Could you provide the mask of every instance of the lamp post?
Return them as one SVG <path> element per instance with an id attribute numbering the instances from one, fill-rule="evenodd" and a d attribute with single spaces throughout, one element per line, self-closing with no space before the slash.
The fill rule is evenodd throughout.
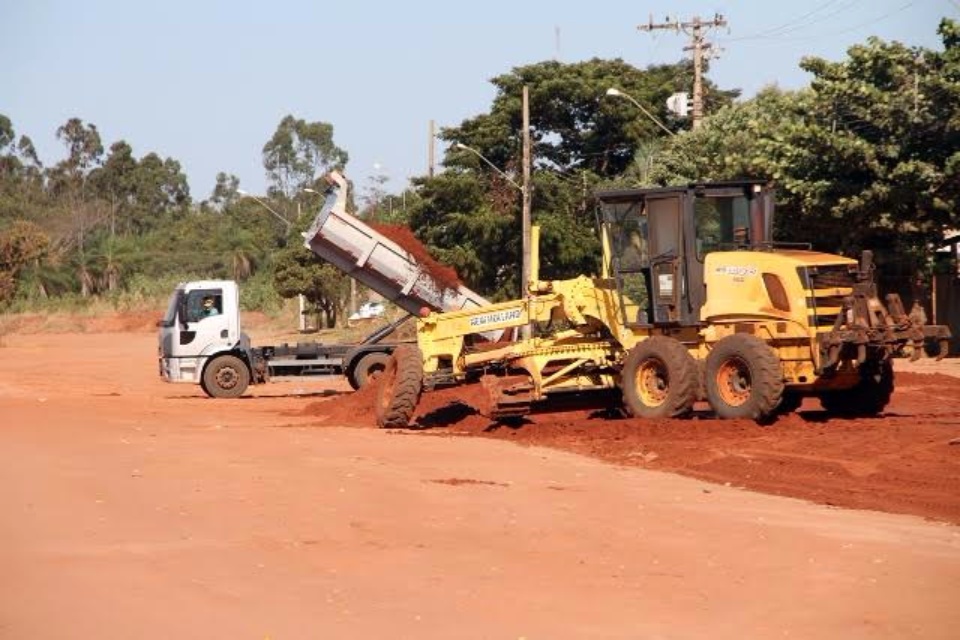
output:
<path id="1" fill-rule="evenodd" d="M 284 223 L 287 233 L 291 230 L 292 224 L 284 217 L 258 197 L 243 190 L 238 189 L 237 193 L 243 196 L 252 198 L 282 222 Z"/>
<path id="2" fill-rule="evenodd" d="M 457 141 L 454 146 L 459 149 L 471 152 L 492 168 L 496 172 L 509 183 L 514 187 L 523 193 L 523 187 L 505 173 L 479 152 L 475 149 Z"/>
<path id="3" fill-rule="evenodd" d="M 523 200 L 522 204 L 523 206 L 522 216 L 523 220 L 523 246 L 524 250 L 523 254 L 521 295 L 526 295 L 527 281 L 529 277 L 529 239 L 530 201 L 528 196 L 529 192 L 528 184 L 522 185 L 518 183 L 495 165 L 488 159 L 475 149 L 462 143 L 456 142 L 455 148 L 471 152 L 492 168 L 497 173 L 512 186 L 521 192 Z"/>
<path id="4" fill-rule="evenodd" d="M 606 92 L 606 96 L 622 97 L 627 99 L 633 103 L 642 113 L 658 126 L 672 136 L 676 134 L 667 127 L 651 113 L 638 101 L 630 95 L 615 88 L 608 88 Z"/>
<path id="5" fill-rule="evenodd" d="M 252 198 L 267 210 L 273 215 L 284 223 L 287 234 L 289 235 L 292 225 L 288 220 L 259 198 L 242 190 L 238 189 L 237 193 L 243 196 Z M 306 328 L 305 313 L 304 314 L 305 304 L 305 299 L 302 293 L 298 297 L 299 317 L 298 326 L 300 333 L 305 332 Z M 298 204 L 298 219 L 299 217 L 299 202 Z"/>

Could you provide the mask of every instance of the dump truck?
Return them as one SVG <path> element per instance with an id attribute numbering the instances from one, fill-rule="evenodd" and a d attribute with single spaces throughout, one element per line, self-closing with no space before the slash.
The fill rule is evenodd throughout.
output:
<path id="1" fill-rule="evenodd" d="M 361 388 L 376 374 L 383 370 L 386 362 L 398 342 L 395 333 L 399 326 L 411 318 L 407 315 L 380 327 L 356 343 L 299 342 L 295 344 L 264 345 L 254 346 L 242 330 L 239 303 L 239 288 L 236 282 L 228 280 L 205 280 L 179 283 L 172 294 L 166 311 L 160 322 L 158 355 L 160 376 L 166 381 L 199 384 L 208 397 L 231 398 L 241 396 L 250 384 L 263 384 L 276 377 L 344 376 L 354 390 Z M 203 300 L 211 300 L 210 311 L 203 307 Z"/>
<path id="2" fill-rule="evenodd" d="M 665 418 L 689 415 L 697 401 L 706 401 L 719 418 L 769 422 L 781 413 L 795 410 L 806 397 L 816 398 L 833 414 L 870 416 L 882 413 L 894 390 L 893 357 L 920 357 L 927 341 L 939 342 L 939 358 L 947 352 L 948 327 L 927 325 L 918 304 L 908 313 L 896 293 L 881 301 L 875 282 L 872 254 L 866 251 L 859 260 L 816 251 L 808 245 L 773 242 L 774 190 L 764 181 L 742 180 L 659 188 L 598 191 L 601 250 L 599 275 L 548 281 L 539 280 L 538 231 L 533 228 L 531 274 L 520 299 L 468 309 L 423 312 L 417 320 L 417 343 L 397 346 L 377 384 L 376 419 L 380 427 L 406 427 L 424 390 L 476 382 L 484 390 L 480 413 L 494 420 L 513 420 L 528 414 L 534 405 L 569 394 L 618 391 L 623 410 L 639 418 Z M 508 339 L 524 326 L 532 328 L 529 339 Z"/>
<path id="3" fill-rule="evenodd" d="M 391 337 L 398 326 L 411 316 L 407 315 L 378 329 L 356 344 L 307 343 L 255 346 L 241 328 L 239 289 L 235 282 L 226 280 L 203 280 L 179 283 L 171 295 L 167 309 L 159 324 L 158 366 L 161 379 L 170 382 L 198 384 L 209 397 L 232 398 L 241 396 L 251 384 L 265 383 L 277 376 L 344 375 L 354 389 L 358 389 L 383 368 L 397 341 Z M 461 284 L 440 281 L 423 260 L 346 211 L 347 185 L 342 175 L 334 173 L 328 176 L 328 187 L 322 204 L 310 230 L 304 234 L 309 249 L 348 275 L 367 285 L 410 314 L 418 314 L 424 311 L 449 311 L 476 308 L 489 304 L 485 299 Z M 215 314 L 205 314 L 202 302 L 210 298 Z"/>

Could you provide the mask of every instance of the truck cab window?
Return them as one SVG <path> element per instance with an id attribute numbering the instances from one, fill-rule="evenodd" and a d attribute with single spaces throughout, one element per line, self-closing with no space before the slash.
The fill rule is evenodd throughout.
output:
<path id="1" fill-rule="evenodd" d="M 223 313 L 222 296 L 222 291 L 200 290 L 190 291 L 187 297 L 187 303 L 186 305 L 188 322 L 198 322 L 210 317 L 218 316 Z"/>

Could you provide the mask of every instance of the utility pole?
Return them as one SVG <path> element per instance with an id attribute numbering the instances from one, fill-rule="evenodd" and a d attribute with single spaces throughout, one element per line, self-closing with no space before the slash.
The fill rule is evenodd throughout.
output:
<path id="1" fill-rule="evenodd" d="M 694 77 L 692 113 L 692 128 L 696 129 L 700 126 L 703 116 L 703 86 L 702 75 L 704 58 L 709 57 L 712 50 L 712 44 L 706 41 L 705 32 L 708 28 L 726 26 L 727 22 L 721 14 L 715 14 L 714 18 L 708 21 L 704 21 L 698 16 L 687 22 L 682 22 L 678 20 L 670 21 L 669 17 L 665 22 L 655 24 L 651 16 L 648 24 L 637 26 L 638 30 L 645 31 L 652 31 L 656 29 L 669 29 L 678 32 L 682 31 L 691 37 L 691 45 L 684 47 L 684 51 L 693 51 Z"/>
<path id="2" fill-rule="evenodd" d="M 522 95 L 523 159 L 522 206 L 522 272 L 521 297 L 526 298 L 528 294 L 528 288 L 531 275 L 531 170 L 531 148 L 529 114 L 529 97 L 528 86 L 524 85 Z M 529 337 L 530 328 L 528 324 L 521 332 L 524 338 Z"/>

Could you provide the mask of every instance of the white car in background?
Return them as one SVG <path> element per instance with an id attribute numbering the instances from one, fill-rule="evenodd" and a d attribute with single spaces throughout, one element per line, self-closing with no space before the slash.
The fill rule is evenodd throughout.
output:
<path id="1" fill-rule="evenodd" d="M 382 316 L 385 312 L 385 307 L 383 303 L 379 302 L 366 302 L 360 306 L 358 310 L 349 316 L 348 320 L 352 321 L 376 318 Z"/>

